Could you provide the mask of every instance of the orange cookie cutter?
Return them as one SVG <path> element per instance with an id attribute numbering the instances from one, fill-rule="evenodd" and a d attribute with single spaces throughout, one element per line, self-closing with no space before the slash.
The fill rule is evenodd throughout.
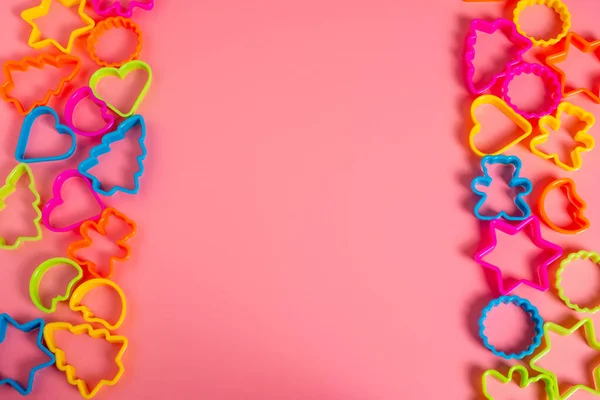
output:
<path id="1" fill-rule="evenodd" d="M 141 29 L 132 19 L 120 17 L 110 17 L 99 22 L 91 32 L 87 40 L 87 50 L 91 58 L 99 65 L 107 67 L 120 67 L 130 61 L 138 59 L 142 49 L 143 38 Z M 135 50 L 128 58 L 121 61 L 110 63 L 99 58 L 95 50 L 95 47 L 100 37 L 109 30 L 116 28 L 125 28 L 135 33 L 137 37 L 137 44 Z"/>
<path id="2" fill-rule="evenodd" d="M 83 324 L 74 326 L 66 322 L 54 322 L 45 325 L 43 334 L 47 347 L 56 357 L 56 365 L 59 370 L 65 372 L 69 384 L 77 387 L 84 398 L 89 399 L 93 398 L 103 386 L 114 386 L 120 379 L 125 371 L 122 358 L 128 346 L 128 338 L 118 335 L 112 335 L 105 329 L 94 329 L 90 324 Z M 90 390 L 87 383 L 82 379 L 77 377 L 77 373 L 75 367 L 67 363 L 65 351 L 57 347 L 53 333 L 58 330 L 66 330 L 75 335 L 86 333 L 93 338 L 103 338 L 108 342 L 112 344 L 121 344 L 121 348 L 115 358 L 115 362 L 118 368 L 118 371 L 113 379 L 109 380 L 105 379 L 100 380 L 95 387 Z"/>
<path id="3" fill-rule="evenodd" d="M 56 56 L 44 53 L 36 57 L 25 57 L 19 61 L 7 61 L 3 66 L 5 80 L 0 87 L 0 96 L 6 101 L 14 104 L 20 114 L 25 116 L 36 107 L 47 104 L 52 96 L 57 96 L 61 94 L 67 83 L 73 80 L 79 72 L 81 68 L 81 62 L 79 58 L 74 56 L 64 54 Z M 25 109 L 19 99 L 10 95 L 10 92 L 16 87 L 12 75 L 13 71 L 26 72 L 29 68 L 42 69 L 47 65 L 57 68 L 62 68 L 66 66 L 73 65 L 73 70 L 68 76 L 61 78 L 57 88 L 48 90 L 42 100 L 35 100 L 29 108 Z"/>
<path id="4" fill-rule="evenodd" d="M 556 64 L 563 62 L 567 59 L 571 45 L 583 53 L 589 54 L 594 53 L 600 62 L 600 53 L 597 51 L 600 46 L 600 40 L 589 42 L 579 35 L 573 32 L 567 34 L 563 51 L 551 55 L 546 58 L 545 63 L 559 78 L 561 85 L 563 97 L 566 98 L 581 93 L 585 94 L 596 103 L 600 103 L 600 97 L 598 93 L 600 89 L 600 84 L 596 85 L 595 91 L 585 88 L 575 88 L 566 85 L 566 75 L 563 70 L 557 67 Z"/>
<path id="5" fill-rule="evenodd" d="M 74 292 L 71 297 L 69 304 L 70 309 L 75 312 L 81 312 L 85 321 L 89 323 L 98 323 L 110 330 L 115 330 L 121 326 L 125 318 L 127 309 L 125 295 L 121 288 L 114 282 L 107 279 L 95 278 L 87 281 L 80 285 Z M 111 324 L 104 319 L 95 317 L 94 312 L 88 307 L 81 304 L 82 300 L 86 294 L 95 289 L 103 286 L 110 287 L 119 295 L 121 302 L 121 313 L 117 321 L 113 324 Z"/>
<path id="6" fill-rule="evenodd" d="M 115 262 L 128 260 L 131 254 L 131 250 L 127 242 L 130 239 L 136 234 L 137 228 L 137 224 L 125 215 L 114 208 L 106 208 L 102 213 L 98 222 L 91 220 L 86 221 L 80 225 L 80 233 L 83 239 L 70 244 L 67 249 L 67 256 L 78 263 L 81 267 L 86 267 L 93 277 L 111 279 L 114 273 L 114 266 Z M 105 277 L 98 272 L 98 267 L 95 262 L 78 257 L 76 253 L 82 249 L 91 247 L 93 243 L 92 239 L 89 235 L 89 230 L 92 228 L 103 236 L 107 234 L 106 228 L 113 218 L 119 219 L 125 222 L 129 228 L 129 232 L 119 239 L 115 243 L 124 254 L 123 256 L 112 255 L 109 260 L 109 272 Z"/>
<path id="7" fill-rule="evenodd" d="M 538 207 L 539 214 L 542 221 L 554 231 L 565 234 L 576 234 L 584 231 L 591 226 L 590 221 L 584 216 L 584 212 L 587 206 L 583 199 L 577 194 L 575 183 L 571 178 L 562 178 L 550 182 L 543 190 L 540 196 Z M 573 228 L 566 228 L 560 227 L 551 221 L 546 212 L 545 207 L 545 201 L 548 194 L 555 189 L 561 189 L 565 194 L 569 202 L 568 212 L 570 212 L 573 222 Z"/>

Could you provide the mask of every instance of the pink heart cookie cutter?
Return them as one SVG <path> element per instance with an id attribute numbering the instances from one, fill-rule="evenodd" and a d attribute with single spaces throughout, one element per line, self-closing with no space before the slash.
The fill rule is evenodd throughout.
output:
<path id="1" fill-rule="evenodd" d="M 111 130 L 115 123 L 115 118 L 109 113 L 107 103 L 97 98 L 89 86 L 84 86 L 75 91 L 70 97 L 66 103 L 64 115 L 65 124 L 76 133 L 82 136 L 89 137 L 93 137 L 103 135 Z M 84 131 L 78 128 L 74 124 L 74 114 L 77 107 L 81 101 L 88 97 L 98 106 L 100 107 L 101 116 L 105 122 L 105 126 L 103 128 L 93 131 Z"/>
<path id="2" fill-rule="evenodd" d="M 152 10 L 154 7 L 154 0 L 150 0 L 145 2 L 135 1 L 130 1 L 128 6 L 126 7 L 121 4 L 119 0 L 113 0 L 112 5 L 103 5 L 102 0 L 91 0 L 94 9 L 96 13 L 103 17 L 114 16 L 120 16 L 128 18 L 131 18 L 135 7 L 148 11 Z M 111 2 L 109 0 L 105 0 L 106 4 Z"/>
<path id="3" fill-rule="evenodd" d="M 42 210 L 42 221 L 45 227 L 51 231 L 56 232 L 67 232 L 78 228 L 81 224 L 87 220 L 97 220 L 100 218 L 102 211 L 106 208 L 100 197 L 94 190 L 90 181 L 76 170 L 72 169 L 70 170 L 66 170 L 59 174 L 56 178 L 53 185 L 53 196 L 44 206 Z M 81 178 L 85 183 L 101 208 L 101 212 L 84 220 L 83 220 L 64 227 L 53 227 L 50 222 L 50 217 L 53 211 L 61 205 L 65 203 L 61 196 L 61 190 L 67 180 L 74 178 Z"/>
<path id="4" fill-rule="evenodd" d="M 463 61 L 464 75 L 467 87 L 470 93 L 475 94 L 481 94 L 495 85 L 498 80 L 506 75 L 510 68 L 522 61 L 523 54 L 529 50 L 532 46 L 531 40 L 517 32 L 515 24 L 511 21 L 503 18 L 499 18 L 492 22 L 479 19 L 475 19 L 471 21 L 470 28 L 465 43 L 465 48 Z M 491 34 L 499 30 L 501 30 L 512 44 L 516 46 L 511 58 L 500 72 L 493 74 L 488 82 L 480 86 L 475 84 L 473 80 L 475 69 L 473 62 L 475 55 L 475 46 L 477 39 L 477 32 L 482 32 L 487 34 Z"/>

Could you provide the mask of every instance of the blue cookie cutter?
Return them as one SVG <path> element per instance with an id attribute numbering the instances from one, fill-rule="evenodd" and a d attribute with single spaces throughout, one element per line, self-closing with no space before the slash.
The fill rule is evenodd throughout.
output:
<path id="1" fill-rule="evenodd" d="M 543 321 L 539 313 L 538 309 L 527 300 L 518 296 L 511 295 L 509 296 L 502 296 L 493 300 L 483 309 L 482 314 L 479 320 L 479 334 L 482 339 L 484 346 L 488 349 L 495 355 L 503 358 L 507 360 L 514 359 L 520 359 L 533 353 L 536 348 L 540 346 L 543 333 Z M 501 304 L 513 304 L 521 308 L 529 314 L 534 325 L 534 336 L 530 345 L 525 349 L 518 353 L 507 353 L 499 350 L 489 343 L 489 339 L 485 334 L 485 328 L 484 323 L 489 312 Z"/>
<path id="2" fill-rule="evenodd" d="M 481 197 L 474 208 L 474 214 L 478 219 L 488 221 L 503 218 L 509 221 L 519 221 L 527 219 L 531 214 L 531 210 L 529 206 L 525 201 L 523 197 L 531 193 L 533 186 L 531 180 L 519 176 L 522 166 L 521 160 L 515 156 L 510 156 L 499 155 L 495 156 L 484 156 L 481 161 L 481 166 L 484 176 L 479 176 L 474 179 L 471 184 L 471 188 L 473 192 Z M 480 213 L 480 209 L 485 203 L 487 199 L 487 194 L 477 189 L 478 184 L 489 188 L 493 180 L 489 175 L 487 165 L 499 164 L 512 165 L 514 169 L 513 175 L 509 182 L 509 187 L 514 188 L 523 187 L 524 191 L 516 194 L 514 203 L 523 215 L 521 216 L 513 216 L 509 215 L 503 210 L 496 214 L 487 216 Z"/>
<path id="3" fill-rule="evenodd" d="M 17 329 L 25 333 L 29 333 L 37 328 L 39 332 L 37 336 L 37 345 L 42 352 L 48 356 L 50 360 L 42 364 L 36 366 L 30 371 L 28 379 L 27 386 L 23 386 L 18 382 L 10 378 L 4 378 L 0 380 L 0 385 L 7 384 L 11 386 L 23 396 L 30 394 L 33 388 L 34 376 L 37 371 L 55 364 L 55 356 L 47 347 L 43 345 L 43 334 L 45 323 L 43 319 L 35 319 L 22 325 L 18 323 L 11 317 L 8 314 L 4 313 L 0 315 L 0 344 L 4 342 L 9 324 L 13 326 Z"/>
<path id="4" fill-rule="evenodd" d="M 91 180 L 93 189 L 100 194 L 107 196 L 112 196 L 118 191 L 130 194 L 137 194 L 139 190 L 139 178 L 144 174 L 144 167 L 143 162 L 147 155 L 147 151 L 145 146 L 146 130 L 145 121 L 141 115 L 134 115 L 121 123 L 116 130 L 103 136 L 101 144 L 91 149 L 89 158 L 80 163 L 78 167 L 79 172 Z M 99 163 L 98 157 L 109 152 L 110 152 L 110 145 L 115 142 L 124 139 L 127 132 L 139 124 L 141 128 L 141 134 L 138 140 L 142 153 L 136 158 L 140 169 L 134 175 L 134 188 L 132 189 L 116 185 L 107 191 L 101 189 L 101 183 L 97 177 L 87 172 Z"/>
<path id="5" fill-rule="evenodd" d="M 59 123 L 59 118 L 57 113 L 51 107 L 44 106 L 34 108 L 25 118 L 20 133 L 15 152 L 15 157 L 18 162 L 29 163 L 33 163 L 59 161 L 67 159 L 73 155 L 76 149 L 76 137 L 74 132 L 67 126 Z M 53 115 L 55 122 L 55 129 L 60 134 L 65 134 L 71 136 L 71 146 L 66 152 L 60 155 L 43 157 L 25 158 L 25 154 L 32 127 L 37 118 L 43 115 Z"/>

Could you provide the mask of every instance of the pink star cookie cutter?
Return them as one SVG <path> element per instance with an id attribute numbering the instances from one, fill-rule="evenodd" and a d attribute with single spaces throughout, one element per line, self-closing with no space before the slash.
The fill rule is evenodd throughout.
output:
<path id="1" fill-rule="evenodd" d="M 466 38 L 463 62 L 465 81 L 469 92 L 473 94 L 481 94 L 495 85 L 499 78 L 503 78 L 512 67 L 522 61 L 522 55 L 532 47 L 532 41 L 518 32 L 514 23 L 507 19 L 501 18 L 491 22 L 479 19 L 475 19 L 471 21 L 470 28 Z M 507 38 L 516 48 L 513 49 L 511 59 L 506 63 L 501 71 L 491 76 L 489 82 L 481 85 L 476 85 L 473 81 L 475 70 L 473 63 L 475 56 L 475 46 L 477 39 L 477 32 L 482 32 L 487 34 L 491 34 L 499 30 L 505 34 Z"/>
<path id="2" fill-rule="evenodd" d="M 505 295 L 509 294 L 522 284 L 541 291 L 547 291 L 549 287 L 548 271 L 548 267 L 563 254 L 563 249 L 559 246 L 541 238 L 540 222 L 538 218 L 532 215 L 518 224 L 514 225 L 500 219 L 491 221 L 488 226 L 489 230 L 489 236 L 484 243 L 483 248 L 474 255 L 474 260 L 485 268 L 495 273 L 497 281 L 497 286 L 500 294 Z M 527 232 L 533 243 L 538 248 L 543 250 L 549 254 L 537 267 L 539 283 L 525 279 L 517 280 L 505 288 L 501 269 L 497 266 L 485 261 L 484 257 L 492 252 L 497 247 L 497 241 L 496 232 L 497 230 L 509 235 L 513 236 L 523 231 Z"/>

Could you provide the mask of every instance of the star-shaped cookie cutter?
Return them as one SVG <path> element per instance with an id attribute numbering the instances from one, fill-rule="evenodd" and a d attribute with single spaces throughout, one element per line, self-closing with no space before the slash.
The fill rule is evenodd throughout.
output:
<path id="1" fill-rule="evenodd" d="M 495 273 L 499 292 L 503 295 L 509 294 L 522 284 L 541 291 L 545 291 L 549 289 L 548 271 L 548 267 L 563 254 L 563 250 L 560 246 L 543 239 L 541 235 L 540 223 L 537 217 L 532 215 L 516 225 L 511 224 L 502 220 L 498 219 L 491 221 L 488 227 L 488 237 L 481 250 L 475 253 L 474 260 L 485 268 Z M 517 280 L 505 288 L 501 269 L 497 266 L 485 261 L 484 257 L 489 254 L 496 248 L 497 244 L 496 229 L 511 236 L 513 236 L 523 231 L 527 230 L 530 238 L 535 246 L 550 253 L 537 267 L 538 273 L 538 283 L 525 279 Z"/>
<path id="2" fill-rule="evenodd" d="M 595 119 L 593 114 L 569 102 L 561 102 L 558 107 L 556 113 L 556 117 L 549 115 L 544 116 L 539 119 L 538 123 L 540 134 L 532 138 L 530 142 L 530 148 L 532 153 L 547 160 L 553 160 L 557 166 L 567 171 L 575 171 L 580 169 L 582 165 L 581 153 L 591 151 L 595 145 L 594 138 L 587 132 L 595 125 Z M 561 126 L 561 115 L 564 113 L 576 118 L 585 124 L 583 128 L 577 131 L 573 136 L 574 141 L 581 144 L 575 147 L 570 154 L 571 164 L 562 161 L 558 153 L 547 153 L 537 148 L 547 141 L 550 136 L 549 128 L 556 132 Z"/>
<path id="3" fill-rule="evenodd" d="M 482 375 L 482 393 L 487 400 L 494 400 L 494 398 L 488 390 L 487 387 L 487 380 L 489 376 L 505 385 L 512 381 L 515 374 L 520 375 L 519 387 L 523 389 L 532 384 L 535 384 L 541 382 L 544 384 L 544 388 L 547 400 L 556 400 L 557 398 L 552 380 L 548 375 L 542 374 L 532 377 L 530 377 L 527 369 L 521 365 L 514 365 L 509 370 L 506 376 L 496 370 L 491 369 L 485 371 Z"/>
<path id="4" fill-rule="evenodd" d="M 543 330 L 544 348 L 530 360 L 530 367 L 534 370 L 550 377 L 554 383 L 559 398 L 565 400 L 579 390 L 583 390 L 589 393 L 600 395 L 598 390 L 582 384 L 577 384 L 569 387 L 565 394 L 561 396 L 558 381 L 556 374 L 535 364 L 551 351 L 551 343 L 549 333 L 552 332 L 562 336 L 567 336 L 573 334 L 583 326 L 585 334 L 586 341 L 589 347 L 600 352 L 600 343 L 596 338 L 593 322 L 590 318 L 583 318 L 570 328 L 566 328 L 555 323 L 551 322 L 545 322 Z M 593 370 L 592 374 L 593 376 L 594 386 L 597 386 L 596 382 L 600 379 L 600 369 L 597 365 Z"/>
<path id="5" fill-rule="evenodd" d="M 571 45 L 583 53 L 589 54 L 594 53 L 600 62 L 600 55 L 597 50 L 600 46 L 600 40 L 589 42 L 579 35 L 573 32 L 567 34 L 565 41 L 564 50 L 546 57 L 545 63 L 559 78 L 562 90 L 563 97 L 566 98 L 581 93 L 585 94 L 596 103 L 600 103 L 600 98 L 599 94 L 600 86 L 600 82 L 596 83 L 596 87 L 592 90 L 585 88 L 573 88 L 572 86 L 568 86 L 566 82 L 567 77 L 564 71 L 555 65 L 558 64 L 566 60 L 571 47 Z"/>

